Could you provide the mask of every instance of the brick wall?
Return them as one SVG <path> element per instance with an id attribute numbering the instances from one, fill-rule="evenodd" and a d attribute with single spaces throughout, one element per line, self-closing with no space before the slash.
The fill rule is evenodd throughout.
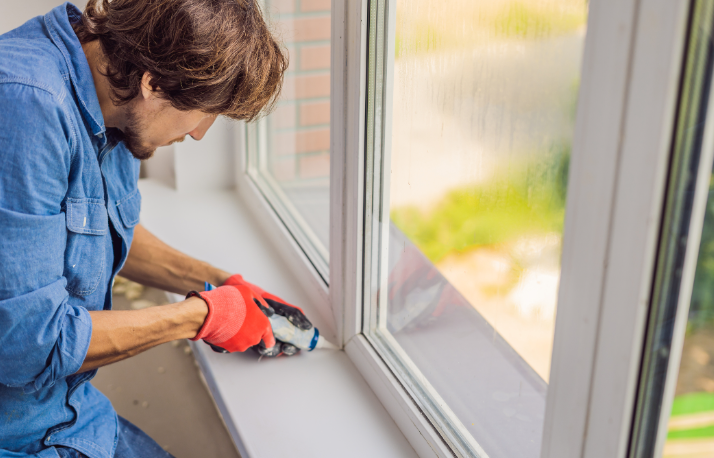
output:
<path id="1" fill-rule="evenodd" d="M 268 118 L 268 145 L 270 170 L 276 179 L 284 184 L 293 183 L 325 182 L 329 175 L 330 61 L 330 0 L 266 0 L 265 8 L 272 23 L 272 28 L 283 41 L 290 54 L 290 64 L 285 80 L 281 98 L 275 110 Z"/>

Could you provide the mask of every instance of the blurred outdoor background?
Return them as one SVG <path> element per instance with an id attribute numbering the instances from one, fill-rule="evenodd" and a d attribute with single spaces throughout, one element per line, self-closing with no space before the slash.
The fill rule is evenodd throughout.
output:
<path id="1" fill-rule="evenodd" d="M 714 456 L 714 266 L 714 178 L 710 183 L 709 194 L 700 246 L 684 345 L 677 382 L 674 402 L 669 423 L 669 431 L 663 457 L 668 458 L 708 458 Z"/>
<path id="2" fill-rule="evenodd" d="M 468 301 L 544 379 L 548 381 L 560 270 L 560 257 L 568 173 L 587 17 L 587 2 L 583 0 L 401 0 L 397 2 L 396 51 L 394 77 L 391 182 L 391 217 L 394 224 L 409 237 Z"/>

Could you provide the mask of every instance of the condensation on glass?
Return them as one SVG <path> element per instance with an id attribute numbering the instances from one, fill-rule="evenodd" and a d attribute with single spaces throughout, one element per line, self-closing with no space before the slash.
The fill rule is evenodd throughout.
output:
<path id="1" fill-rule="evenodd" d="M 284 219 L 293 220 L 295 228 L 288 224 L 292 232 L 299 231 L 326 262 L 329 258 L 329 198 L 330 146 L 330 64 L 331 4 L 329 0 L 264 0 L 263 7 L 271 28 L 282 42 L 290 57 L 290 63 L 284 82 L 281 96 L 273 113 L 260 122 L 256 129 L 258 157 L 258 168 L 279 208 L 278 213 Z"/>
<path id="2" fill-rule="evenodd" d="M 413 378 L 444 416 L 459 419 L 454 434 L 470 434 L 478 445 L 474 450 L 492 458 L 539 456 L 554 333 L 567 183 L 586 26 L 587 1 L 581 0 L 397 0 L 393 68 L 393 89 L 384 96 L 391 99 L 391 139 L 385 139 L 391 162 L 383 165 L 390 226 L 383 236 L 381 256 L 389 257 L 372 292 L 379 306 L 368 333 L 383 340 Z"/>

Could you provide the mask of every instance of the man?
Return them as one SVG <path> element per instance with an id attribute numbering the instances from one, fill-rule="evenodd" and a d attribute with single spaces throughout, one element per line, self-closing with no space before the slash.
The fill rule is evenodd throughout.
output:
<path id="1" fill-rule="evenodd" d="M 201 339 L 225 351 L 242 351 L 260 343 L 269 348 L 276 344 L 268 320 L 268 300 L 281 300 L 236 276 L 173 250 L 138 224 L 141 197 L 137 188 L 140 159 L 147 159 L 157 147 L 181 140 L 187 135 L 201 140 L 218 115 L 240 120 L 253 120 L 271 107 L 280 91 L 288 60 L 268 29 L 254 0 L 90 0 L 84 13 L 68 3 L 0 37 L 0 235 L 0 457 L 64 457 L 117 458 L 169 456 L 140 430 L 117 416 L 108 400 L 89 383 L 98 368 L 174 339 Z M 111 285 L 118 271 L 131 280 L 189 296 L 181 303 L 137 311 L 111 311 Z M 205 281 L 222 286 L 203 293 Z M 301 310 L 288 307 L 288 313 L 300 317 Z M 200 218 L 200 214 L 187 213 L 186 218 Z"/>

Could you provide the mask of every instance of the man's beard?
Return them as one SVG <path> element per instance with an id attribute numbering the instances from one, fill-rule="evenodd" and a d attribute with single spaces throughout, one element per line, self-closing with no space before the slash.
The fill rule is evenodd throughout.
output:
<path id="1" fill-rule="evenodd" d="M 155 147 L 148 147 L 142 140 L 140 132 L 146 132 L 146 127 L 139 118 L 139 115 L 132 104 L 127 109 L 127 122 L 124 128 L 120 131 L 119 138 L 134 157 L 140 160 L 146 160 L 152 157 L 156 149 Z"/>

